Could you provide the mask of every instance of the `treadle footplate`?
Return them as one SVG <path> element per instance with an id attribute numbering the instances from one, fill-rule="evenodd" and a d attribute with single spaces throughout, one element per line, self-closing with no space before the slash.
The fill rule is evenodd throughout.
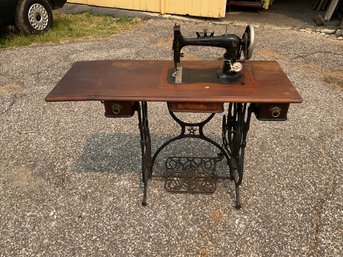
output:
<path id="1" fill-rule="evenodd" d="M 166 191 L 174 193 L 189 193 L 194 194 L 199 193 L 206 194 L 210 194 L 215 192 L 218 178 L 215 173 L 217 163 L 223 159 L 216 157 L 180 157 L 172 156 L 167 158 L 165 165 L 166 171 L 164 175 L 165 183 L 165 187 Z"/>

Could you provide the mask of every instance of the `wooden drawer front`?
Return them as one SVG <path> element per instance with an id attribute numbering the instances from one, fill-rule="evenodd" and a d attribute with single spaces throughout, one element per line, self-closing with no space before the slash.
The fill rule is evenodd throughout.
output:
<path id="1" fill-rule="evenodd" d="M 175 112 L 187 112 L 206 113 L 220 113 L 224 111 L 223 104 L 224 103 L 205 103 L 185 102 L 168 102 L 168 107 L 170 111 Z"/>
<path id="2" fill-rule="evenodd" d="M 137 106 L 137 102 L 131 101 L 104 101 L 105 111 L 105 116 L 108 117 L 118 118 L 125 117 L 131 117 L 133 116 L 135 111 L 135 107 Z"/>
<path id="3" fill-rule="evenodd" d="M 287 114 L 289 106 L 289 103 L 270 103 L 266 104 L 255 104 L 254 106 L 254 110 L 256 117 L 258 120 L 267 121 L 283 121 L 287 119 Z"/>

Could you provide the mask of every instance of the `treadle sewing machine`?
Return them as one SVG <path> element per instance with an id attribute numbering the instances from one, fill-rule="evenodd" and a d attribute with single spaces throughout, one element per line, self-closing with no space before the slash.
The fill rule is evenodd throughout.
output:
<path id="1" fill-rule="evenodd" d="M 247 26 L 241 38 L 236 35 L 226 33 L 221 36 L 216 36 L 212 33 L 197 33 L 197 38 L 183 38 L 179 26 L 175 24 L 173 45 L 174 55 L 174 65 L 169 61 L 108 60 L 104 61 L 84 61 L 75 63 L 72 67 L 45 99 L 49 102 L 97 100 L 104 103 L 105 116 L 115 118 L 131 117 L 137 112 L 139 124 L 142 160 L 142 177 L 144 188 L 142 205 L 146 205 L 147 199 L 148 180 L 157 176 L 153 170 L 156 158 L 166 146 L 180 139 L 195 138 L 208 142 L 219 151 L 216 157 L 172 156 L 166 159 L 164 176 L 166 190 L 179 193 L 212 193 L 216 188 L 216 184 L 219 179 L 230 179 L 235 183 L 236 193 L 236 208 L 240 208 L 240 187 L 243 178 L 244 164 L 244 153 L 252 112 L 258 120 L 286 121 L 289 104 L 303 101 L 276 61 L 248 61 L 252 56 L 254 45 L 254 30 L 252 25 Z M 181 130 L 180 134 L 169 139 L 158 148 L 154 154 L 151 150 L 151 139 L 148 117 L 148 102 L 166 102 L 170 115 L 180 126 Z M 224 61 L 184 61 L 179 65 L 182 56 L 181 49 L 187 45 L 225 48 Z M 227 112 L 223 116 L 221 127 L 222 139 L 219 143 L 205 135 L 203 128 L 218 113 L 224 112 L 224 103 L 227 103 Z M 208 113 L 208 118 L 199 122 L 185 122 L 175 115 L 176 112 L 193 112 Z M 215 174 L 217 163 L 225 160 L 228 166 L 227 175 L 221 177 Z"/>

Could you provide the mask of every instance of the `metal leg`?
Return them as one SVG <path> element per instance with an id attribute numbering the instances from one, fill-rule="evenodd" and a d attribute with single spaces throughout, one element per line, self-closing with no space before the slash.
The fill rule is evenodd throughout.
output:
<path id="1" fill-rule="evenodd" d="M 251 105 L 247 108 L 247 103 L 230 103 L 228 109 L 228 114 L 223 116 L 223 126 L 222 130 L 223 140 L 223 146 L 230 156 L 230 176 L 232 180 L 234 180 L 236 192 L 236 207 L 237 209 L 241 208 L 240 195 L 240 186 L 242 182 L 244 170 L 244 156 L 246 144 L 246 140 L 248 129 L 249 131 L 252 109 Z"/>
<path id="2" fill-rule="evenodd" d="M 228 108 L 227 115 L 223 115 L 222 132 L 222 145 L 209 138 L 204 135 L 203 130 L 204 126 L 214 117 L 214 113 L 210 114 L 205 120 L 196 123 L 192 123 L 181 121 L 174 113 L 170 111 L 170 115 L 181 126 L 181 133 L 167 141 L 159 147 L 152 157 L 151 152 L 151 139 L 149 129 L 147 107 L 147 103 L 143 101 L 137 106 L 141 141 L 142 161 L 142 178 L 144 187 L 142 204 L 144 207 L 147 203 L 147 194 L 148 180 L 151 179 L 153 166 L 156 159 L 159 154 L 165 147 L 173 142 L 183 138 L 198 138 L 208 142 L 217 147 L 220 153 L 219 156 L 226 159 L 228 165 L 230 170 L 230 179 L 234 181 L 236 194 L 236 207 L 237 209 L 241 208 L 240 193 L 240 186 L 242 182 L 244 171 L 244 155 L 245 151 L 247 134 L 249 129 L 252 111 L 252 105 L 249 106 L 245 103 L 231 103 Z"/>
<path id="3" fill-rule="evenodd" d="M 140 134 L 140 141 L 142 157 L 142 169 L 143 191 L 143 196 L 142 205 L 145 206 L 147 205 L 147 189 L 149 176 L 149 172 L 151 168 L 151 139 L 149 129 L 148 118 L 147 107 L 147 103 L 145 102 L 140 102 L 137 108 Z"/>
<path id="4" fill-rule="evenodd" d="M 170 192 L 177 193 L 192 193 L 190 194 L 200 193 L 209 194 L 215 191 L 218 179 L 227 179 L 227 176 L 219 176 L 215 173 L 216 165 L 217 163 L 225 158 L 227 164 L 230 165 L 230 157 L 227 151 L 218 143 L 204 135 L 204 126 L 211 121 L 215 114 L 216 113 L 211 113 L 207 118 L 199 122 L 185 122 L 179 119 L 175 114 L 175 113 L 169 110 L 171 116 L 179 125 L 181 130 L 179 135 L 173 137 L 165 142 L 157 149 L 152 158 L 150 174 L 152 174 L 152 169 L 157 157 L 164 148 L 175 141 L 186 138 L 196 138 L 207 142 L 219 149 L 217 157 L 171 156 L 167 159 L 165 164 L 166 168 L 166 172 L 162 175 L 165 181 L 165 189 Z"/>

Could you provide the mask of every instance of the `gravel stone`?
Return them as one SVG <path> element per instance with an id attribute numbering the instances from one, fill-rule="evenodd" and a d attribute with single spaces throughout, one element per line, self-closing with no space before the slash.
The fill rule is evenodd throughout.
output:
<path id="1" fill-rule="evenodd" d="M 335 33 L 335 35 L 340 36 L 342 35 L 343 31 L 342 29 L 337 29 Z"/>
<path id="2" fill-rule="evenodd" d="M 225 32 L 225 23 L 195 19 L 179 20 L 170 17 L 149 19 L 134 29 L 105 39 L 59 44 L 27 46 L 0 50 L 0 140 L 0 256 L 256 256 L 339 256 L 342 252 L 343 189 L 342 160 L 343 90 L 324 81 L 327 76 L 340 79 L 343 64 L 342 41 L 325 38 L 316 33 L 304 33 L 297 30 L 260 25 L 255 27 L 256 43 L 253 60 L 277 60 L 304 100 L 302 104 L 291 104 L 286 122 L 263 122 L 252 118 L 246 151 L 245 174 L 241 190 L 242 210 L 234 209 L 234 185 L 227 181 L 219 184 L 216 192 L 211 195 L 170 194 L 163 190 L 163 181 L 153 180 L 149 183 L 148 206 L 141 207 L 142 190 L 139 134 L 136 115 L 129 119 L 110 119 L 103 116 L 103 105 L 98 102 L 45 103 L 44 98 L 76 61 L 117 59 L 142 60 L 172 60 L 173 25 L 179 22 L 184 35 L 188 37 L 205 28 L 218 34 Z M 150 103 L 149 108 L 150 125 L 154 151 L 168 138 L 179 133 L 177 124 L 171 120 L 165 103 Z M 163 168 L 164 160 L 171 153 L 186 154 L 191 150 L 200 155 L 216 154 L 215 149 L 186 140 L 182 144 L 172 145 L 157 159 L 156 172 Z M 184 59 L 214 60 L 222 57 L 223 49 L 186 46 Z M 221 116 L 217 114 L 212 123 L 205 127 L 205 133 L 218 142 L 221 137 Z M 246 23 L 229 24 L 228 33 L 243 35 Z M 218 169 L 224 169 L 225 163 L 220 163 Z"/>
<path id="3" fill-rule="evenodd" d="M 334 34 L 336 32 L 336 28 L 331 28 L 333 29 L 329 28 L 325 28 L 320 30 L 321 33 L 330 34 Z"/>

